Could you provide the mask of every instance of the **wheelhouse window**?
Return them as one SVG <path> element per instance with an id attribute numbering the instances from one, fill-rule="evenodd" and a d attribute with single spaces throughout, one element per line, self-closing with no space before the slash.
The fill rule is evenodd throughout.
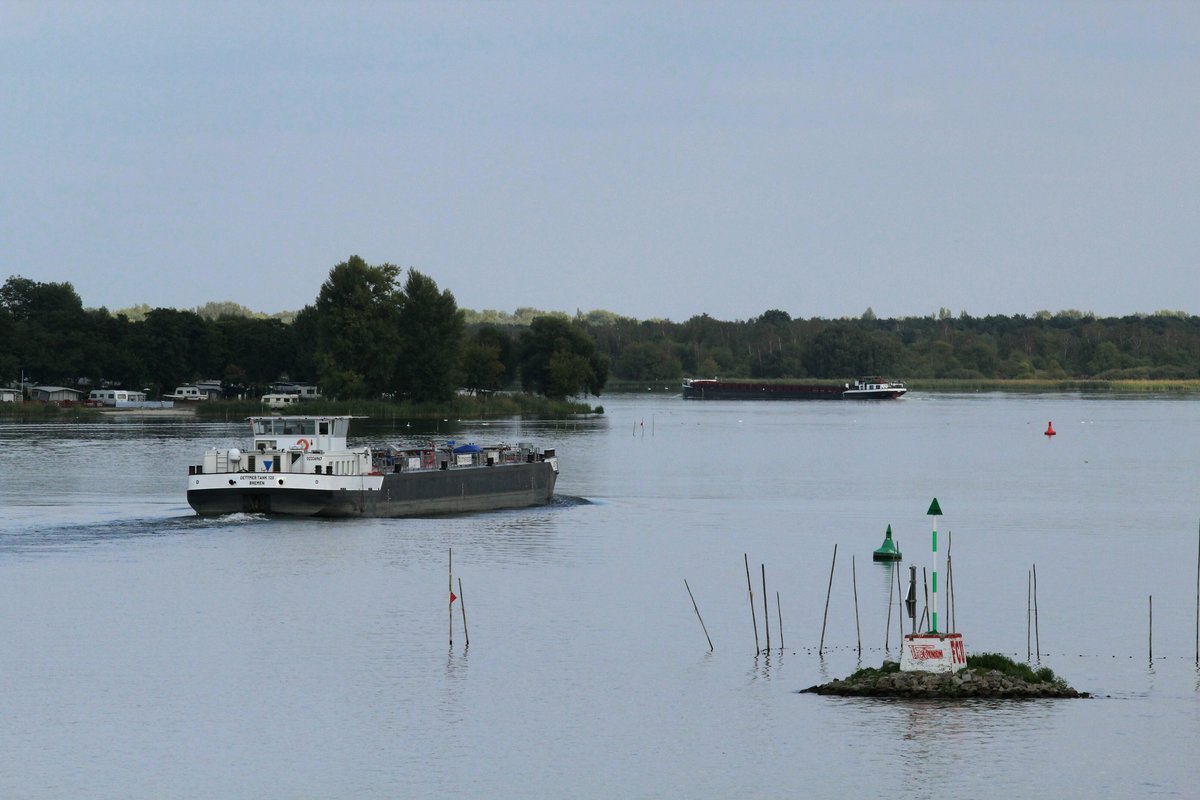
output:
<path id="1" fill-rule="evenodd" d="M 279 435 L 286 436 L 312 436 L 316 434 L 318 421 L 310 419 L 296 419 L 270 418 L 272 419 L 254 419 L 253 428 L 255 436 Z M 323 428 L 328 424 L 323 422 L 321 424 Z"/>

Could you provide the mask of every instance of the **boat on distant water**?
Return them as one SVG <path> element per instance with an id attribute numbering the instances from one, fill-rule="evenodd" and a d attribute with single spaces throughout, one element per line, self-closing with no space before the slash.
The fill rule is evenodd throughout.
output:
<path id="1" fill-rule="evenodd" d="M 761 382 L 734 380 L 685 378 L 682 385 L 682 395 L 684 399 L 737 400 L 750 399 L 773 400 L 840 400 L 844 399 L 861 400 L 895 399 L 904 395 L 908 389 L 901 383 L 873 376 L 860 378 L 851 383 L 833 384 L 806 384 L 786 382 Z"/>
<path id="2" fill-rule="evenodd" d="M 903 383 L 899 382 L 889 381 L 877 376 L 859 378 L 843 392 L 843 399 L 858 400 L 883 399 L 897 399 L 906 393 L 907 389 Z"/>
<path id="3" fill-rule="evenodd" d="M 352 416 L 270 416 L 249 418 L 254 438 L 249 450 L 210 448 L 201 463 L 188 467 L 187 501 L 201 516 L 242 512 L 316 517 L 397 517 L 454 514 L 541 505 L 551 502 L 558 473 L 558 461 L 554 449 L 538 449 L 530 445 L 430 443 L 405 447 L 391 445 L 351 447 L 347 441 Z"/>

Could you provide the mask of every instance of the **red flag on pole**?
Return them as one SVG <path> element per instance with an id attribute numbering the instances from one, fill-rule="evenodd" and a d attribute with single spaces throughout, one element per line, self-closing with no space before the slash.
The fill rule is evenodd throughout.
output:
<path id="1" fill-rule="evenodd" d="M 453 603 L 457 598 L 457 596 L 451 590 L 450 595 L 450 601 L 449 599 L 450 604 L 454 604 Z"/>

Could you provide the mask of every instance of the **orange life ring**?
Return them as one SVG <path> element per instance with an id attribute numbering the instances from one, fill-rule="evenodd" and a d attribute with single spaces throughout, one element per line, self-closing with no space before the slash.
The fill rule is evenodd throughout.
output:
<path id="1" fill-rule="evenodd" d="M 310 446 L 309 440 L 305 439 L 299 439 L 297 443 L 301 449 L 307 451 Z"/>

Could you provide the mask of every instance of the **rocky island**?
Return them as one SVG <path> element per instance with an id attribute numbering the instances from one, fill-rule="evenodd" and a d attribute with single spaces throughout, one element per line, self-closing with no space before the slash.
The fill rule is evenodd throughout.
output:
<path id="1" fill-rule="evenodd" d="M 955 699 L 964 698 L 1015 699 L 1090 697 L 1087 692 L 1078 692 L 1046 667 L 1036 670 L 996 653 L 968 657 L 968 667 L 952 674 L 916 671 L 901 672 L 897 662 L 884 661 L 882 667 L 862 669 L 844 679 L 836 679 L 828 683 L 809 687 L 801 692 L 826 695 L 895 698 Z"/>

